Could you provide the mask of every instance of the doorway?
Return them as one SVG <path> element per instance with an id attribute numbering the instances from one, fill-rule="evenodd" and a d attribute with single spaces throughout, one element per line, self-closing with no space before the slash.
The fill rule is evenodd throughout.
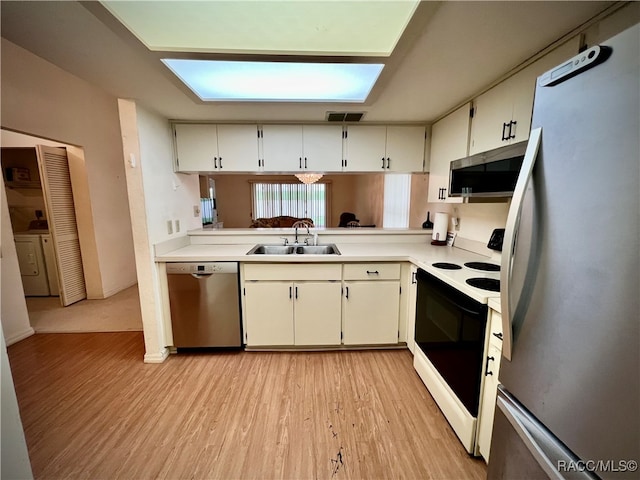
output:
<path id="1" fill-rule="evenodd" d="M 65 148 L 39 145 L 34 148 L 2 148 L 1 162 L 11 223 L 25 296 L 31 297 L 58 296 L 62 305 L 66 306 L 86 298 L 86 291 L 67 153 Z"/>

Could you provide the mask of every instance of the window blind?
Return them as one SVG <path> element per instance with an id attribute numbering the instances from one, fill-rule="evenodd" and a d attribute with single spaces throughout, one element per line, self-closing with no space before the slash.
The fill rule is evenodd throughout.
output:
<path id="1" fill-rule="evenodd" d="M 408 228 L 409 220 L 410 195 L 411 187 L 411 174 L 386 174 L 384 183 L 383 228 Z"/>
<path id="2" fill-rule="evenodd" d="M 325 227 L 327 223 L 327 207 L 328 193 L 327 184 L 323 183 L 306 184 L 296 183 L 253 183 L 252 193 L 253 197 L 253 210 L 252 214 L 254 219 L 281 216 L 289 216 L 301 218 L 311 218 L 316 227 Z"/>

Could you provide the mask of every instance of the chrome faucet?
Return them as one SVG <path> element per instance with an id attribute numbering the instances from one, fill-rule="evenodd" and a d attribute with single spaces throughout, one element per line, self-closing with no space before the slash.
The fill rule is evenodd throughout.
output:
<path id="1" fill-rule="evenodd" d="M 304 243 L 307 245 L 308 245 L 308 241 L 310 236 L 311 236 L 310 232 L 309 227 L 308 225 L 305 225 L 307 232 L 307 236 Z M 294 226 L 295 232 L 295 237 L 294 244 L 296 245 L 299 243 L 298 238 L 298 226 L 296 226 L 295 228 Z"/>

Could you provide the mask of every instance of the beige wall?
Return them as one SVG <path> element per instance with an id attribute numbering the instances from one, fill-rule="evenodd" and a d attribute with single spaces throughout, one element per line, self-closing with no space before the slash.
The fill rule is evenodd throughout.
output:
<path id="1" fill-rule="evenodd" d="M 94 222 L 97 262 L 99 269 L 103 296 L 109 296 L 135 283 L 136 279 L 132 237 L 122 155 L 122 147 L 116 98 L 47 62 L 2 38 L 1 43 L 2 66 L 1 77 L 1 121 L 4 128 L 83 147 L 85 152 L 87 181 L 91 212 Z"/>
<path id="2" fill-rule="evenodd" d="M 426 220 L 427 210 L 428 186 L 429 178 L 429 174 L 412 174 L 411 183 L 410 203 L 409 222 L 409 228 L 422 228 L 422 224 Z"/>
<path id="3" fill-rule="evenodd" d="M 376 225 L 376 227 L 381 228 L 383 224 L 384 196 L 384 174 L 371 174 L 369 175 L 359 175 L 356 180 L 355 188 L 357 193 L 355 200 L 353 213 L 355 213 L 359 220 L 361 225 Z"/>

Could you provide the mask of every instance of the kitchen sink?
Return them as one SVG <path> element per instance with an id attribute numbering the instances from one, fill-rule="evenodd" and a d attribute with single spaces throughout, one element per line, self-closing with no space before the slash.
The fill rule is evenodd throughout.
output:
<path id="1" fill-rule="evenodd" d="M 294 253 L 295 247 L 291 246 L 273 245 L 265 245 L 259 244 L 250 250 L 247 254 L 256 254 L 279 255 L 285 255 Z"/>
<path id="2" fill-rule="evenodd" d="M 341 255 L 335 244 L 312 246 L 314 245 L 272 245 L 258 244 L 251 249 L 247 254 L 248 255 L 260 254 L 267 255 L 288 255 L 295 254 L 318 255 Z"/>
<path id="3" fill-rule="evenodd" d="M 296 254 L 317 254 L 324 255 L 333 254 L 340 255 L 340 253 L 335 245 L 318 245 L 317 246 L 305 245 L 296 247 Z"/>

